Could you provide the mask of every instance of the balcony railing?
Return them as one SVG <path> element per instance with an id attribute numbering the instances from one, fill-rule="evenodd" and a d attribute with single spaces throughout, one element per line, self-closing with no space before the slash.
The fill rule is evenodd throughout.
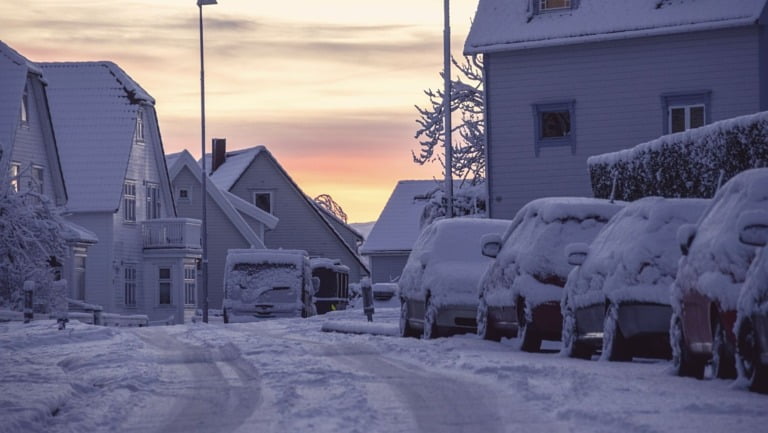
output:
<path id="1" fill-rule="evenodd" d="M 155 219 L 143 221 L 142 226 L 143 245 L 144 249 L 176 248 L 193 249 L 201 249 L 201 221 L 196 219 L 184 218 L 170 218 L 168 219 Z"/>

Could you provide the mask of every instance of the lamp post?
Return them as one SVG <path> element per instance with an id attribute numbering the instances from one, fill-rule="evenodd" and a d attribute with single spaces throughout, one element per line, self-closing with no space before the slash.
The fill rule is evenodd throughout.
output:
<path id="1" fill-rule="evenodd" d="M 203 18 L 203 5 L 217 5 L 217 0 L 197 0 L 197 5 L 199 9 L 200 62 L 200 78 L 201 100 L 201 140 L 202 162 L 202 223 L 201 227 L 202 251 L 202 319 L 204 323 L 208 323 L 208 262 L 207 239 L 207 186 L 206 151 L 205 110 L 205 90 L 204 67 Z"/>
<path id="2" fill-rule="evenodd" d="M 444 102 L 444 133 L 445 155 L 445 186 L 446 208 L 446 215 L 449 219 L 453 217 L 453 190 L 452 167 L 452 139 L 451 104 L 452 94 L 451 71 L 450 36 L 450 23 L 449 0 L 444 0 Z"/>

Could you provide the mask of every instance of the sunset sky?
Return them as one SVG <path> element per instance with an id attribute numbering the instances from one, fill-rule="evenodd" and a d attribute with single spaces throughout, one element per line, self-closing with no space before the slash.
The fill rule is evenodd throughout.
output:
<path id="1" fill-rule="evenodd" d="M 410 151 L 417 149 L 415 104 L 427 104 L 423 89 L 443 87 L 438 74 L 442 67 L 443 0 L 284 0 L 280 1 L 220 0 L 218 5 L 204 6 L 207 137 L 226 137 L 229 150 L 265 144 L 308 195 L 330 194 L 343 208 L 352 222 L 375 221 L 398 180 L 440 177 L 440 167 L 413 164 Z M 196 157 L 200 155 L 199 38 L 196 0 L 28 0 L 0 2 L 0 39 L 33 61 L 113 60 L 155 97 L 165 151 L 169 154 L 186 148 Z M 459 56 L 478 0 L 455 0 L 451 1 L 453 52 Z"/>

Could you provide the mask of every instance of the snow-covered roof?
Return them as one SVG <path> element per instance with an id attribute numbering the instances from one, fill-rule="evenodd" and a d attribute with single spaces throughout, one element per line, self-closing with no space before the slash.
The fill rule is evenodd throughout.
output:
<path id="1" fill-rule="evenodd" d="M 6 44 L 0 41 L 0 149 L 4 152 L 9 152 L 14 140 L 16 126 L 19 121 L 21 102 L 28 72 L 40 71 L 33 64 Z"/>
<path id="2" fill-rule="evenodd" d="M 250 244 L 255 248 L 264 248 L 263 240 L 259 237 L 245 221 L 237 210 L 237 206 L 232 203 L 232 197 L 239 199 L 239 198 L 221 190 L 207 177 L 207 193 L 219 207 L 233 225 Z M 186 149 L 181 152 L 165 156 L 171 180 L 175 179 L 182 169 L 186 167 L 191 172 L 198 182 L 202 182 L 202 174 L 199 166 L 192 156 Z M 271 229 L 275 227 L 277 222 L 277 218 L 246 202 L 244 204 L 238 203 L 241 207 L 249 208 L 247 214 Z"/>
<path id="3" fill-rule="evenodd" d="M 265 146 L 256 146 L 248 149 L 227 152 L 225 162 L 214 171 L 210 176 L 211 180 L 224 190 L 229 191 L 246 170 L 257 155 L 261 152 L 265 150 Z M 206 169 L 210 173 L 212 165 L 211 154 L 206 154 Z"/>
<path id="4" fill-rule="evenodd" d="M 745 26 L 755 24 L 763 12 L 767 0 L 586 0 L 574 1 L 574 8 L 535 13 L 534 0 L 480 0 L 464 49 L 466 54 L 524 49 L 592 42 Z"/>
<path id="5" fill-rule="evenodd" d="M 374 226 L 371 230 L 366 240 L 360 249 L 360 253 L 364 255 L 392 252 L 409 252 L 420 233 L 420 221 L 424 208 L 429 201 L 426 197 L 440 186 L 435 180 L 403 180 L 398 182 Z"/>
<path id="6" fill-rule="evenodd" d="M 141 104 L 154 104 L 154 99 L 113 62 L 45 63 L 40 64 L 48 84 L 48 93 L 52 119 L 60 152 L 60 157 L 69 193 L 68 210 L 73 211 L 114 211 L 119 208 L 123 185 L 134 137 L 137 113 Z"/>

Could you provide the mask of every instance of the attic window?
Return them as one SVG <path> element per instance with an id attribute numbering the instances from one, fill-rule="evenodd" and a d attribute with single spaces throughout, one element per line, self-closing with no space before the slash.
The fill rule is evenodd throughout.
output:
<path id="1" fill-rule="evenodd" d="M 538 0 L 539 10 L 542 11 L 562 9 L 568 9 L 572 8 L 572 4 L 571 0 Z"/>
<path id="2" fill-rule="evenodd" d="M 28 126 L 29 116 L 28 93 L 27 87 L 25 86 L 22 97 L 21 104 L 21 109 L 20 118 L 22 126 Z"/>
<path id="3" fill-rule="evenodd" d="M 143 110 L 139 110 L 137 114 L 136 123 L 135 134 L 135 138 L 137 143 L 143 143 L 145 139 L 144 137 Z"/>

